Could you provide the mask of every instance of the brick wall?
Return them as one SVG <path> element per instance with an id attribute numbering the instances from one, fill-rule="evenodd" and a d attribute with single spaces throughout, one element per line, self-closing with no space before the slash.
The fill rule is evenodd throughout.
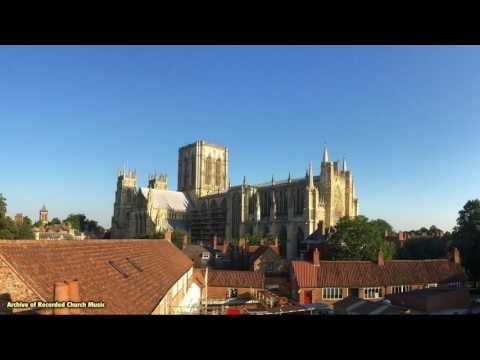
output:
<path id="1" fill-rule="evenodd" d="M 227 299 L 228 293 L 228 287 L 211 287 L 209 286 L 207 291 L 207 295 L 208 299 L 223 300 Z M 239 297 L 243 295 L 250 295 L 251 293 L 251 288 L 235 288 L 237 289 L 237 293 Z"/>
<path id="2" fill-rule="evenodd" d="M 38 300 L 38 296 L 35 295 L 10 269 L 4 261 L 0 257 L 0 314 L 11 313 L 11 309 L 6 308 L 8 301 L 33 301 Z M 13 310 L 13 312 L 21 311 L 20 309 L 18 310 Z"/>

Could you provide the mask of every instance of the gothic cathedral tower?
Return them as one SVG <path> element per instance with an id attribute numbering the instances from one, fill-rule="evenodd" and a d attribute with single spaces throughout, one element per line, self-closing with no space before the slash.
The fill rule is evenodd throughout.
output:
<path id="1" fill-rule="evenodd" d="M 130 224 L 130 213 L 135 210 L 136 196 L 136 172 L 125 169 L 121 169 L 118 173 L 117 182 L 117 187 L 114 208 L 114 214 L 112 220 L 111 238 L 124 238 L 129 236 Z"/>
<path id="2" fill-rule="evenodd" d="M 228 149 L 224 146 L 208 143 L 204 141 L 196 141 L 195 143 L 181 147 L 179 150 L 178 169 L 178 191 L 186 192 L 191 199 L 197 199 L 203 196 L 214 193 L 222 192 L 227 189 L 228 175 Z"/>

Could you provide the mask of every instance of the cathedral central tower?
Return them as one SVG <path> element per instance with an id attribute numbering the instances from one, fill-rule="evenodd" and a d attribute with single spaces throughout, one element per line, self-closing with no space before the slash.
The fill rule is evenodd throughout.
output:
<path id="1" fill-rule="evenodd" d="M 188 145 L 184 146 L 179 149 L 178 169 L 178 191 L 186 192 L 192 198 L 198 199 L 198 198 L 206 195 L 225 191 L 227 189 L 228 173 L 228 150 L 225 146 L 213 144 L 201 140 Z"/>

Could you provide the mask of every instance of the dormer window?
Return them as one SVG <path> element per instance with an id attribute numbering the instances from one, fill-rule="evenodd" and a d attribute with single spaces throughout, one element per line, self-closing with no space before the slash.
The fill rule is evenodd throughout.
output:
<path id="1" fill-rule="evenodd" d="M 202 252 L 202 260 L 209 260 L 210 258 L 210 253 L 208 252 Z"/>

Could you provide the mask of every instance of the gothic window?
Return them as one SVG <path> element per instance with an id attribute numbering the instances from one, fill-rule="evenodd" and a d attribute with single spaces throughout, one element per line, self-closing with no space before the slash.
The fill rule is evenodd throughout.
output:
<path id="1" fill-rule="evenodd" d="M 262 218 L 270 216 L 271 200 L 271 193 L 268 191 L 266 191 L 261 194 L 261 199 L 260 197 L 261 203 L 261 216 Z"/>
<path id="2" fill-rule="evenodd" d="M 221 203 L 221 208 L 224 210 L 226 210 L 227 206 L 226 200 L 224 197 Z"/>
<path id="3" fill-rule="evenodd" d="M 294 201 L 295 206 L 294 211 L 295 215 L 301 215 L 303 214 L 304 202 L 304 193 L 302 189 L 298 188 L 295 191 L 295 203 Z"/>
<path id="4" fill-rule="evenodd" d="M 221 160 L 219 159 L 216 160 L 215 169 L 215 184 L 216 186 L 220 186 L 221 185 L 222 171 L 222 167 Z"/>
<path id="5" fill-rule="evenodd" d="M 217 207 L 217 202 L 214 200 L 212 200 L 210 204 L 210 209 L 216 209 Z"/>
<path id="6" fill-rule="evenodd" d="M 248 201 L 249 211 L 249 215 L 253 215 L 255 212 L 256 199 L 256 195 L 253 195 L 249 197 L 249 203 Z"/>
<path id="7" fill-rule="evenodd" d="M 191 161 L 191 165 L 190 180 L 191 186 L 194 186 L 195 182 L 195 162 L 193 158 Z"/>
<path id="8" fill-rule="evenodd" d="M 240 211 L 240 201 L 241 203 L 240 194 L 238 193 L 234 193 L 232 199 L 232 236 L 235 240 L 239 238 L 240 216 L 241 216 Z"/>
<path id="9" fill-rule="evenodd" d="M 206 185 L 210 185 L 212 180 L 213 162 L 213 161 L 211 156 L 208 156 L 206 162 L 206 179 L 205 181 Z"/>
<path id="10" fill-rule="evenodd" d="M 183 170 L 184 174 L 183 179 L 183 187 L 187 187 L 188 185 L 188 170 L 189 168 L 188 159 L 189 158 L 185 157 L 183 163 Z"/>

